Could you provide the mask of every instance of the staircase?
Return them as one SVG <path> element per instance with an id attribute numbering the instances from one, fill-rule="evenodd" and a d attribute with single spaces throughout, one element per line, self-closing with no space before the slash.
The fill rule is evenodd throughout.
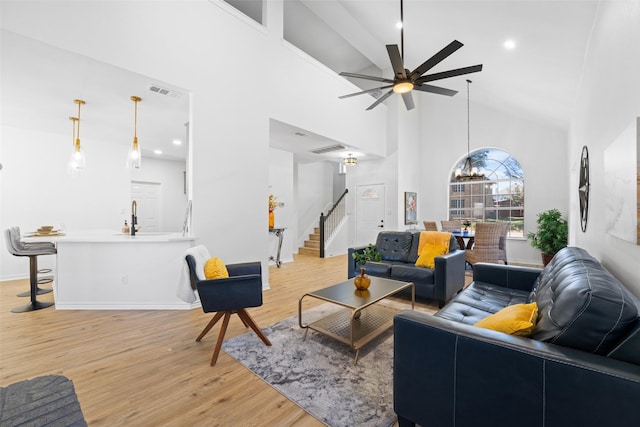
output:
<path id="1" fill-rule="evenodd" d="M 320 255 L 320 229 L 316 226 L 313 233 L 309 235 L 309 239 L 304 241 L 304 247 L 299 247 L 299 253 L 302 254 L 314 256 L 319 257 Z"/>

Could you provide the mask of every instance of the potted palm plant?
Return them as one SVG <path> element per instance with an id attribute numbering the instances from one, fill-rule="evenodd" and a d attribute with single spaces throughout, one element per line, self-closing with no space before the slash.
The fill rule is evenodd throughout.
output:
<path id="1" fill-rule="evenodd" d="M 567 246 L 568 240 L 568 225 L 567 220 L 563 218 L 561 212 L 555 208 L 538 214 L 537 219 L 538 229 L 536 233 L 532 232 L 527 233 L 527 237 L 533 247 L 539 249 L 542 253 L 543 265 L 547 265 L 556 253 L 561 249 Z"/>

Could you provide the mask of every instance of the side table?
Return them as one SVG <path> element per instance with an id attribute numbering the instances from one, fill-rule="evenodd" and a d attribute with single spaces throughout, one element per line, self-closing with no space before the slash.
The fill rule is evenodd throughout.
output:
<path id="1" fill-rule="evenodd" d="M 275 234 L 278 238 L 278 244 L 277 253 L 276 257 L 270 256 L 269 259 L 271 261 L 275 261 L 277 268 L 281 268 L 280 254 L 281 256 L 281 248 L 283 239 L 283 235 L 284 231 L 287 228 L 273 228 L 269 227 L 269 232 Z"/>

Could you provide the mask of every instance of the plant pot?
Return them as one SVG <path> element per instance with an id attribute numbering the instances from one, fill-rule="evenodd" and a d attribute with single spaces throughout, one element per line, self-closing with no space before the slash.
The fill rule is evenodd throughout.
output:
<path id="1" fill-rule="evenodd" d="M 269 210 L 269 228 L 274 228 L 275 223 L 274 212 L 273 210 Z"/>
<path id="2" fill-rule="evenodd" d="M 547 254 L 543 253 L 541 254 L 542 256 L 543 266 L 547 266 L 547 264 L 551 261 L 555 254 Z"/>

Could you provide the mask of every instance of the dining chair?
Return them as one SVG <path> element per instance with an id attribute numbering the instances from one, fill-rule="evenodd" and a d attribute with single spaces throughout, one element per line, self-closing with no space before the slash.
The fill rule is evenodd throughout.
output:
<path id="1" fill-rule="evenodd" d="M 423 221 L 424 227 L 425 227 L 425 231 L 439 231 L 437 225 L 436 221 Z"/>
<path id="2" fill-rule="evenodd" d="M 500 263 L 500 237 L 503 229 L 503 225 L 498 223 L 476 223 L 473 249 L 466 249 L 466 262 L 472 266 L 477 262 Z"/>
<path id="3" fill-rule="evenodd" d="M 197 273 L 196 259 L 191 255 L 185 256 L 188 267 L 191 286 L 198 293 L 204 313 L 215 312 L 214 316 L 195 340 L 199 342 L 219 320 L 223 320 L 211 361 L 210 365 L 215 366 L 221 348 L 231 315 L 236 313 L 246 327 L 250 327 L 267 346 L 272 345 L 245 308 L 258 307 L 262 305 L 262 285 L 261 262 L 250 262 L 226 265 L 229 274 L 229 278 L 205 279 L 200 279 Z"/>
<path id="4" fill-rule="evenodd" d="M 451 232 L 456 231 L 460 231 L 462 227 L 462 225 L 461 221 L 455 220 L 449 221 L 445 220 L 441 220 L 441 225 L 442 229 L 441 231 Z"/>

